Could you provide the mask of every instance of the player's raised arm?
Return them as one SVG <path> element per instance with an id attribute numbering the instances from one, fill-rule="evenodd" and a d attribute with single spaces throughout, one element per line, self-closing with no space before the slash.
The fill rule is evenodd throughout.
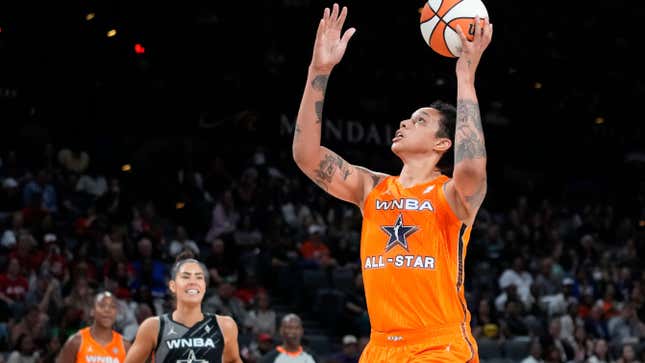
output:
<path id="1" fill-rule="evenodd" d="M 465 211 L 463 220 L 469 224 L 473 222 L 476 214 L 484 199 L 487 188 L 486 162 L 487 158 L 480 111 L 475 88 L 475 75 L 478 64 L 484 51 L 490 43 L 492 38 L 492 27 L 487 18 L 482 21 L 476 16 L 475 21 L 475 32 L 473 41 L 468 41 L 463 31 L 458 25 L 458 32 L 462 42 L 462 52 L 457 62 L 456 69 L 458 88 L 457 113 L 454 151 L 455 155 L 455 162 L 453 175 L 454 193 L 458 203 Z"/>
<path id="2" fill-rule="evenodd" d="M 292 148 L 294 160 L 302 171 L 319 186 L 329 193 L 343 200 L 356 204 L 360 206 L 364 196 L 375 184 L 381 174 L 374 173 L 364 168 L 356 167 L 348 163 L 334 152 L 321 146 L 321 131 L 323 104 L 328 80 L 333 67 L 340 62 L 345 52 L 349 40 L 355 32 L 354 28 L 347 29 L 341 37 L 342 28 L 347 15 L 347 7 L 340 10 L 338 4 L 334 4 L 332 9 L 326 8 L 318 26 L 311 63 L 309 67 L 307 79 L 296 122 Z"/>

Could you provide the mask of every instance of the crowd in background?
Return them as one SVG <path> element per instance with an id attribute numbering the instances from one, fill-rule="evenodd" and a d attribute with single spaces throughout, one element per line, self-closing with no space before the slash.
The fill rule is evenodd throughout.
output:
<path id="1" fill-rule="evenodd" d="M 163 183 L 169 192 L 153 200 L 143 197 L 158 179 L 148 176 L 144 184 L 133 181 L 136 165 L 112 171 L 93 159 L 92 153 L 72 145 L 50 146 L 29 154 L 15 149 L 0 155 L 0 342 L 1 357 L 9 361 L 52 361 L 66 338 L 89 323 L 93 295 L 100 290 L 111 290 L 119 299 L 119 313 L 115 329 L 133 340 L 139 323 L 149 316 L 169 312 L 173 303 L 167 284 L 171 264 L 178 253 L 187 248 L 208 266 L 211 281 L 204 302 L 205 311 L 232 316 L 240 328 L 240 345 L 244 362 L 256 362 L 280 341 L 280 319 L 287 313 L 298 313 L 305 321 L 303 342 L 325 362 L 354 362 L 369 337 L 370 328 L 362 286 L 359 252 L 361 214 L 355 206 L 332 199 L 288 165 L 292 160 L 260 149 L 236 161 L 236 167 L 217 155 L 198 168 L 179 167 L 168 171 L 173 177 Z M 474 334 L 478 340 L 482 360 L 497 359 L 555 362 L 645 362 L 645 272 L 641 259 L 645 248 L 639 211 L 618 210 L 611 200 L 595 197 L 581 203 L 537 197 L 528 192 L 504 197 L 505 202 L 485 203 L 474 226 L 467 254 L 466 289 Z"/>

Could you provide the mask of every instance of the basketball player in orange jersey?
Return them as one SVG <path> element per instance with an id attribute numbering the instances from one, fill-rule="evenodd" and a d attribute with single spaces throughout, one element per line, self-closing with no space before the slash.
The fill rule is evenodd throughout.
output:
<path id="1" fill-rule="evenodd" d="M 237 340 L 238 336 L 237 324 L 232 318 L 213 314 L 203 313 L 201 307 L 207 283 L 208 271 L 204 265 L 193 258 L 191 253 L 183 252 L 178 255 L 171 271 L 171 278 L 169 282 L 169 288 L 176 298 L 176 307 L 173 312 L 146 319 L 139 328 L 133 344 L 126 357 L 125 363 L 141 363 L 146 362 L 151 358 L 154 363 L 173 363 L 177 362 L 192 363 L 207 362 L 242 363 Z"/>
<path id="2" fill-rule="evenodd" d="M 124 340 L 120 334 L 113 330 L 113 326 L 116 320 L 117 314 L 117 303 L 115 297 L 109 292 L 102 292 L 96 295 L 91 313 L 94 321 L 90 327 L 86 327 L 70 337 L 63 346 L 57 358 L 57 363 L 69 363 L 73 362 L 82 363 L 121 363 L 125 361 L 126 353 L 130 346 L 130 342 Z"/>
<path id="3" fill-rule="evenodd" d="M 326 9 L 319 23 L 306 85 L 298 114 L 293 142 L 293 156 L 300 169 L 318 185 L 333 196 L 358 205 L 363 215 L 361 258 L 365 292 L 372 331 L 369 342 L 361 355 L 360 362 L 478 362 L 477 345 L 470 331 L 470 316 L 464 296 L 464 262 L 471 228 L 487 191 L 486 153 L 479 108 L 474 84 L 476 68 L 484 51 L 492 40 L 492 26 L 487 19 L 476 19 L 475 35 L 472 41 L 467 40 L 463 31 L 459 29 L 463 50 L 456 62 L 458 91 L 456 107 L 440 102 L 418 109 L 408 118 L 402 121 L 392 141 L 391 149 L 404 163 L 399 176 L 391 176 L 350 164 L 332 151 L 320 145 L 322 110 L 327 82 L 332 69 L 342 58 L 349 40 L 355 32 L 354 28 L 341 32 L 348 10 L 335 4 L 332 9 Z M 452 177 L 442 175 L 436 164 L 446 152 L 454 152 L 455 162 Z"/>

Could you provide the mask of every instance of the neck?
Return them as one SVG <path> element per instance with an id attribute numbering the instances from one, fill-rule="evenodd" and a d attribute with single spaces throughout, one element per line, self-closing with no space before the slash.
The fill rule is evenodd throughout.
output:
<path id="1" fill-rule="evenodd" d="M 189 306 L 185 304 L 177 304 L 177 308 L 172 314 L 173 320 L 182 324 L 189 327 L 204 319 L 204 316 L 201 310 L 201 305 Z"/>
<path id="2" fill-rule="evenodd" d="M 430 157 L 427 157 L 415 159 L 412 158 L 404 160 L 404 164 L 399 177 L 399 183 L 406 188 L 432 180 L 441 175 L 441 172 L 437 169 L 436 165 L 438 161 L 438 156 L 434 156 Z"/>
<path id="3" fill-rule="evenodd" d="M 103 327 L 96 323 L 91 326 L 90 331 L 91 336 L 97 341 L 101 343 L 107 343 L 111 341 L 112 339 L 112 329 Z"/>
<path id="4" fill-rule="evenodd" d="M 301 346 L 298 344 L 294 344 L 292 345 L 286 342 L 283 345 L 284 349 L 289 352 L 296 352 L 300 350 Z"/>

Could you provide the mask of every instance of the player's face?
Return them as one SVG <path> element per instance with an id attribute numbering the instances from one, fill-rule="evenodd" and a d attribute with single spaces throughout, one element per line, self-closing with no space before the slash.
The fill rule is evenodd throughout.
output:
<path id="1" fill-rule="evenodd" d="M 114 297 L 110 295 L 103 295 L 97 299 L 94 305 L 93 312 L 93 316 L 96 323 L 106 328 L 112 328 L 116 320 L 118 310 L 116 301 Z"/>
<path id="2" fill-rule="evenodd" d="M 301 322 L 294 319 L 287 320 L 289 321 L 282 322 L 280 331 L 283 338 L 286 342 L 292 345 L 299 345 L 303 334 L 303 330 Z"/>
<path id="3" fill-rule="evenodd" d="M 175 293 L 178 301 L 190 303 L 191 302 L 200 303 L 203 299 L 206 287 L 204 272 L 198 263 L 188 262 L 181 266 L 174 280 L 170 282 L 170 290 Z"/>
<path id="4" fill-rule="evenodd" d="M 400 122 L 400 127 L 395 133 L 391 147 L 395 154 L 403 153 L 424 153 L 431 152 L 434 148 L 438 138 L 436 134 L 439 129 L 441 116 L 438 110 L 426 107 L 417 110 L 407 119 Z"/>

